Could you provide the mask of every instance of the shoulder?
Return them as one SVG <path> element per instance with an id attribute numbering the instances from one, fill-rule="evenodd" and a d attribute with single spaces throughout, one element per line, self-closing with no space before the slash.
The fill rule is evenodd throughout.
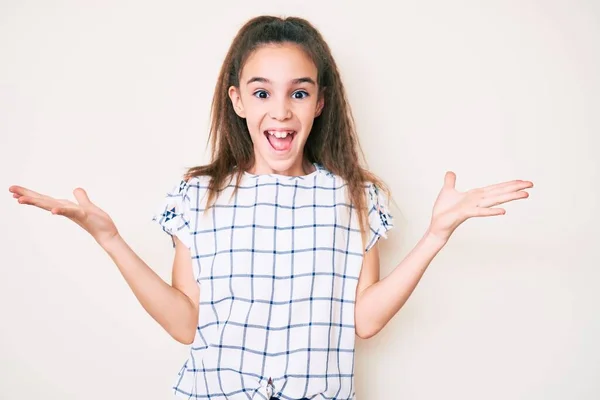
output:
<path id="1" fill-rule="evenodd" d="M 196 203 L 206 197 L 210 187 L 211 177 L 207 175 L 196 175 L 198 176 L 187 177 L 183 177 L 181 181 L 181 185 L 185 193 L 186 197 Z"/>
<path id="2" fill-rule="evenodd" d="M 211 177 L 207 175 L 197 175 L 195 176 L 188 177 L 186 176 L 182 177 L 182 182 L 189 187 L 204 187 L 204 186 L 208 187 L 209 183 L 210 183 Z"/>

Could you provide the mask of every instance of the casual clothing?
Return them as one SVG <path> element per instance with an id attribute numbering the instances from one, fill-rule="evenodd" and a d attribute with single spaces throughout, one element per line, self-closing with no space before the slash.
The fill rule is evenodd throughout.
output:
<path id="1" fill-rule="evenodd" d="M 315 163 L 316 170 L 308 175 L 293 177 L 275 174 L 255 175 L 245 172 L 235 196 L 233 182 L 220 194 L 214 207 L 204 212 L 209 177 L 202 176 L 179 182 L 167 194 L 154 218 L 168 234 L 177 236 L 191 251 L 194 277 L 200 285 L 199 319 L 196 335 L 187 360 L 180 371 L 172 390 L 180 397 L 197 399 L 267 399 L 274 396 L 284 399 L 354 399 L 354 354 L 355 338 L 354 311 L 355 293 L 363 259 L 363 250 L 357 215 L 346 199 L 346 184 L 342 179 Z M 393 227 L 385 195 L 372 184 L 364 186 L 368 196 L 370 229 L 366 249 L 370 248 Z"/>

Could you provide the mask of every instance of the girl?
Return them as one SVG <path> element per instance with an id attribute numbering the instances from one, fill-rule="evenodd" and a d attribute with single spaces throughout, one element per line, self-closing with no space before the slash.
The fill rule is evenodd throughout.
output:
<path id="1" fill-rule="evenodd" d="M 434 206 L 429 227 L 417 245 L 390 275 L 380 280 L 378 242 L 393 226 L 387 202 L 391 194 L 383 182 L 359 164 L 359 145 L 338 68 L 321 34 L 305 19 L 263 16 L 248 21 L 235 37 L 222 66 L 214 94 L 211 131 L 212 163 L 192 168 L 170 190 L 153 219 L 171 237 L 175 251 L 171 286 L 163 281 L 125 242 L 108 214 L 91 202 L 83 188 L 74 189 L 75 202 L 55 199 L 16 185 L 9 188 L 19 203 L 33 205 L 70 219 L 87 231 L 110 256 L 146 311 L 177 341 L 191 345 L 189 356 L 174 382 L 174 393 L 185 398 L 270 399 L 354 399 L 354 337 L 369 338 L 378 333 L 405 303 L 435 255 L 444 247 L 454 230 L 468 218 L 502 215 L 505 211 L 493 206 L 529 196 L 524 189 L 534 186 L 528 181 L 515 180 L 463 192 L 455 190 L 455 175 L 449 171 Z"/>

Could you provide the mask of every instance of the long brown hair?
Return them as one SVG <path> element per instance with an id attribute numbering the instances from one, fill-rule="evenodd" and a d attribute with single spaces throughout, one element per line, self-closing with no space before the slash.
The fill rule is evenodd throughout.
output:
<path id="1" fill-rule="evenodd" d="M 220 71 L 211 107 L 211 123 L 208 141 L 211 146 L 211 162 L 206 165 L 191 167 L 186 174 L 186 179 L 196 176 L 210 176 L 206 208 L 210 207 L 220 191 L 228 185 L 227 179 L 236 176 L 236 189 L 244 172 L 250 169 L 254 162 L 253 144 L 245 121 L 236 114 L 228 95 L 228 89 L 232 86 L 238 87 L 243 66 L 252 52 L 265 45 L 288 43 L 299 45 L 315 63 L 318 73 L 318 87 L 324 97 L 324 108 L 320 116 L 316 117 L 304 148 L 304 157 L 311 163 L 319 163 L 327 170 L 343 178 L 348 186 L 349 201 L 358 211 L 360 228 L 364 245 L 368 228 L 368 211 L 366 207 L 365 182 L 371 182 L 391 198 L 389 189 L 383 181 L 360 165 L 359 154 L 365 158 L 356 133 L 354 120 L 337 66 L 329 48 L 319 31 L 305 19 L 294 17 L 281 18 L 273 16 L 260 16 L 250 20 L 242 26 L 231 44 Z"/>

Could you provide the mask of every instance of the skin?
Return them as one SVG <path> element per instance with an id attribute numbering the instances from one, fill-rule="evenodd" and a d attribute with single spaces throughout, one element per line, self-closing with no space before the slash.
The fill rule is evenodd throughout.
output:
<path id="1" fill-rule="evenodd" d="M 254 146 L 255 164 L 250 172 L 256 174 L 272 173 L 293 176 L 311 173 L 313 168 L 301 156 L 314 120 L 326 106 L 316 84 L 317 78 L 316 66 L 301 49 L 293 45 L 264 46 L 251 55 L 242 71 L 240 88 L 230 87 L 228 94 L 238 115 L 246 120 Z M 526 189 L 534 187 L 531 181 L 514 180 L 460 192 L 455 187 L 456 175 L 449 170 L 433 207 L 430 224 L 417 244 L 386 278 L 380 279 L 379 245 L 375 245 L 365 254 L 357 288 L 355 310 L 356 334 L 364 340 L 376 335 L 404 305 L 433 259 L 446 244 L 455 230 L 468 219 L 505 215 L 505 210 L 496 206 L 529 197 Z M 200 287 L 193 277 L 190 250 L 175 237 L 176 246 L 171 285 L 164 282 L 125 242 L 109 215 L 92 202 L 83 188 L 78 188 L 73 191 L 76 201 L 57 199 L 14 184 L 9 189 L 19 204 L 35 206 L 73 221 L 92 236 L 111 258 L 143 307 L 174 339 L 185 344 L 192 344 L 197 324 Z M 292 150 L 283 155 L 274 153 L 264 135 L 264 130 L 277 128 L 290 129 L 296 132 L 292 145 Z"/>
<path id="2" fill-rule="evenodd" d="M 358 284 L 355 310 L 356 332 L 359 337 L 366 339 L 376 335 L 402 307 L 413 292 L 432 260 L 447 244 L 451 236 L 457 228 L 470 218 L 481 218 L 505 215 L 506 210 L 495 206 L 514 201 L 528 198 L 530 194 L 524 190 L 534 186 L 531 181 L 517 180 L 503 182 L 461 192 L 456 189 L 456 173 L 447 170 L 444 178 L 444 182 L 434 204 L 430 224 L 416 245 L 388 276 L 380 280 L 379 273 L 379 254 L 377 244 L 366 254 Z"/>
<path id="3" fill-rule="evenodd" d="M 256 50 L 247 60 L 240 77 L 240 88 L 233 86 L 229 88 L 229 96 L 238 116 L 245 119 L 254 145 L 254 166 L 250 172 L 256 174 L 267 174 L 272 173 L 291 176 L 299 176 L 312 172 L 315 168 L 303 159 L 303 149 L 312 127 L 315 118 L 319 116 L 324 106 L 324 100 L 317 84 L 317 67 L 301 48 L 292 44 L 268 45 Z M 278 129 L 295 131 L 291 150 L 281 155 L 275 153 L 265 136 L 265 130 Z"/>

